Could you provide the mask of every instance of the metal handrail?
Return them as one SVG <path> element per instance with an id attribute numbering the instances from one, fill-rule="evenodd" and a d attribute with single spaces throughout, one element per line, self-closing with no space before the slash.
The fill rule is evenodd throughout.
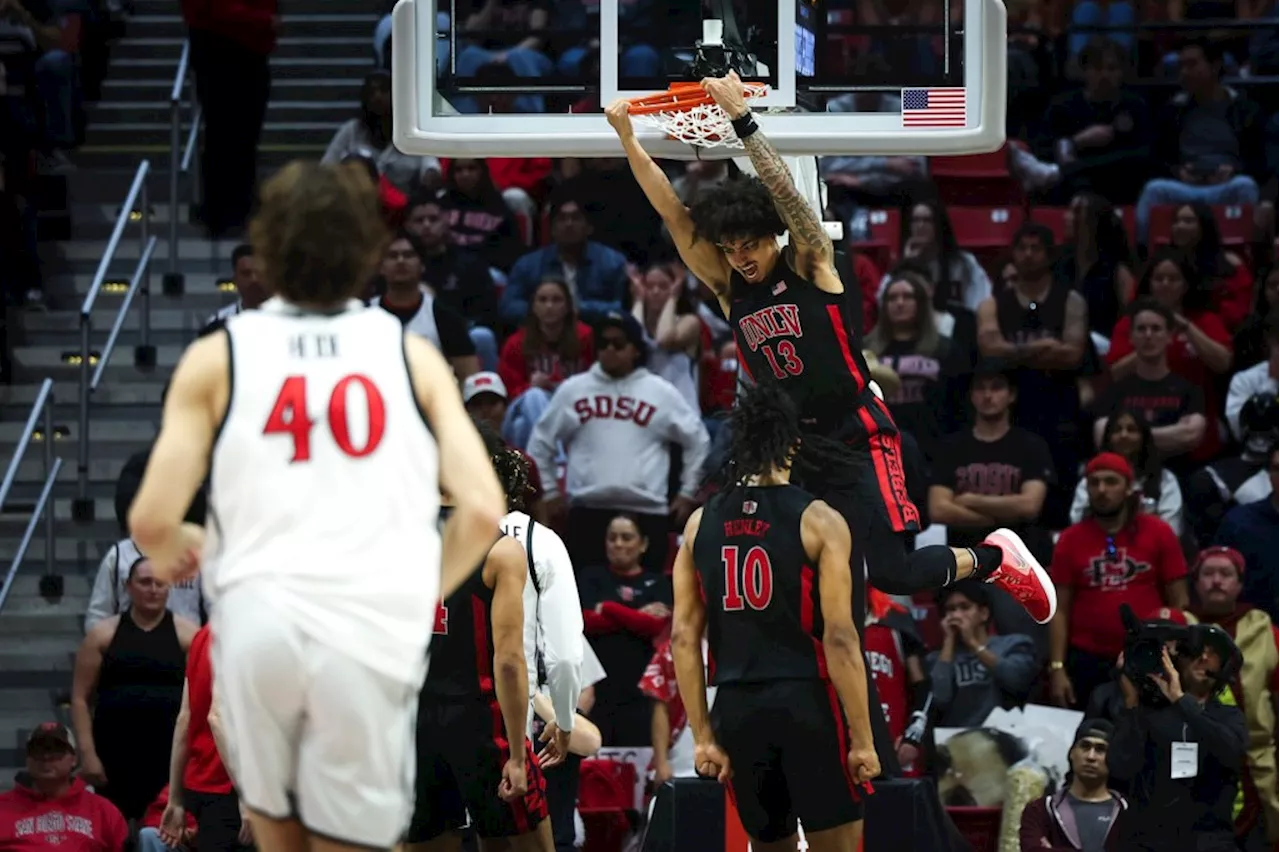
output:
<path id="1" fill-rule="evenodd" d="M 48 504 L 63 462 L 53 455 L 54 428 L 53 423 L 53 381 L 47 377 L 41 385 L 10 463 L 0 484 L 0 508 L 2 508 L 16 479 L 20 467 L 38 425 L 43 424 L 43 457 L 45 478 L 40 494 L 11 564 L 0 587 L 0 610 L 4 604 L 35 533 L 36 527 L 43 514 L 45 522 L 45 575 L 54 574 L 55 544 L 54 513 Z"/>
<path id="2" fill-rule="evenodd" d="M 97 389 L 116 345 L 134 298 L 141 289 L 158 240 L 155 236 L 151 236 L 148 241 L 131 277 L 129 286 L 119 308 L 106 342 L 98 357 L 98 361 L 89 386 L 91 395 Z"/>
<path id="3" fill-rule="evenodd" d="M 117 314 L 108 346 L 114 347 L 120 326 L 136 292 L 141 291 L 140 347 L 150 348 L 151 325 L 150 261 L 155 247 L 155 240 L 150 233 L 150 215 L 147 186 L 150 163 L 145 159 L 139 165 L 129 192 L 122 206 L 88 292 L 81 304 L 79 322 L 80 334 L 79 397 L 77 480 L 77 497 L 82 502 L 88 500 L 90 398 L 102 376 L 102 369 L 110 353 L 109 348 L 101 353 L 98 370 L 91 372 L 92 311 L 134 210 L 140 210 L 140 259 L 121 310 Z"/>
<path id="4" fill-rule="evenodd" d="M 170 123 L 168 191 L 169 216 L 168 225 L 169 251 L 167 269 L 168 279 L 177 279 L 179 258 L 178 244 L 179 236 L 180 181 L 183 174 L 195 174 L 190 168 L 193 153 L 196 147 L 202 116 L 202 111 L 196 98 L 191 98 L 190 128 L 184 142 L 182 114 L 182 100 L 189 80 L 191 63 L 190 59 L 191 47 L 189 40 L 184 43 L 171 88 L 170 99 Z"/>

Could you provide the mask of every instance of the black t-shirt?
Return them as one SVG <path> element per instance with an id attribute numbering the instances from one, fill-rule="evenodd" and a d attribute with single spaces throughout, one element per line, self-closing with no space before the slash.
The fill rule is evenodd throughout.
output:
<path id="1" fill-rule="evenodd" d="M 1121 410 L 1130 410 L 1145 416 L 1147 423 L 1153 428 L 1175 425 L 1183 416 L 1205 413 L 1204 391 L 1172 371 L 1161 379 L 1149 380 L 1133 375 L 1112 384 L 1104 393 L 1099 403 L 1097 415 L 1101 417 L 1107 417 Z"/>
<path id="2" fill-rule="evenodd" d="M 931 458 L 942 435 L 948 431 L 944 418 L 949 382 L 957 375 L 964 372 L 965 365 L 952 356 L 951 339 L 943 338 L 935 352 L 929 355 L 919 354 L 915 341 L 891 341 L 879 357 L 879 361 L 892 369 L 900 377 L 901 387 L 895 392 L 885 392 L 885 401 L 898 427 L 914 436 L 927 457 Z"/>
<path id="3" fill-rule="evenodd" d="M 463 317 L 436 298 L 432 305 L 432 313 L 440 343 L 441 354 L 447 358 L 474 356 L 476 352 L 475 346 L 470 337 L 467 321 Z M 393 306 L 381 300 L 380 306 L 400 320 L 402 325 L 406 325 L 416 316 L 422 305 L 421 295 L 415 303 L 405 306 Z"/>
<path id="4" fill-rule="evenodd" d="M 589 636 L 590 643 L 607 676 L 595 688 L 596 704 L 613 706 L 646 700 L 637 686 L 654 652 L 653 644 L 650 639 L 625 631 Z M 604 567 L 583 572 L 579 579 L 580 600 L 584 609 L 594 609 L 598 604 L 609 601 L 616 602 L 636 611 L 652 603 L 659 602 L 673 607 L 673 590 L 670 578 L 650 571 L 643 571 L 632 576 L 621 576 Z"/>
<path id="5" fill-rule="evenodd" d="M 451 247 L 441 254 L 423 257 L 423 280 L 436 296 L 436 306 L 444 306 L 472 323 L 493 328 L 497 320 L 497 293 L 488 268 L 473 254 L 456 250 Z"/>
<path id="6" fill-rule="evenodd" d="M 973 493 L 989 496 L 1006 496 L 1020 494 L 1023 483 L 1040 480 L 1051 488 L 1055 483 L 1054 465 L 1046 442 L 1036 434 L 1013 426 L 1003 437 L 995 441 L 980 441 L 969 431 L 950 436 L 941 443 L 933 465 L 934 484 L 951 490 L 957 495 Z M 947 525 L 948 544 L 953 547 L 971 547 L 981 542 L 992 529 L 974 529 Z M 1034 524 L 1010 526 L 1022 535 L 1033 552 L 1038 550 L 1031 540 L 1044 535 Z"/>

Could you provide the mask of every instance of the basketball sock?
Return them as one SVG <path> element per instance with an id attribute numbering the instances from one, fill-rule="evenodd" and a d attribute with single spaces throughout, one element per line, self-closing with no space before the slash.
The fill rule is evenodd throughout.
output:
<path id="1" fill-rule="evenodd" d="M 986 581 L 1001 566 L 1003 559 L 1003 553 L 999 547 L 981 544 L 967 550 L 974 562 L 974 569 L 970 577 L 977 580 Z"/>

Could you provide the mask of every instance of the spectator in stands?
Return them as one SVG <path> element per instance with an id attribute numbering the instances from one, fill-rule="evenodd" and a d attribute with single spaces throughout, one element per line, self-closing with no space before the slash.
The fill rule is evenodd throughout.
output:
<path id="1" fill-rule="evenodd" d="M 670 255 L 670 246 L 662 235 L 661 219 L 647 200 L 625 159 L 620 157 L 595 157 L 560 161 L 562 182 L 555 191 L 556 195 L 575 198 L 586 212 L 593 240 L 620 253 L 633 263 L 644 264 L 651 258 Z"/>
<path id="2" fill-rule="evenodd" d="M 174 831 L 162 835 L 161 829 L 163 817 L 170 802 L 170 786 L 166 784 L 148 807 L 140 821 L 137 844 L 137 852 L 166 852 L 171 849 L 188 849 L 195 850 L 203 848 L 211 850 L 224 849 L 228 852 L 237 852 L 238 840 L 234 845 L 218 847 L 212 844 L 198 845 L 198 824 L 192 815 L 186 814 L 180 827 Z"/>
<path id="3" fill-rule="evenodd" d="M 619 511 L 633 512 L 643 534 L 652 544 L 644 565 L 654 571 L 664 568 L 668 532 L 681 526 L 693 509 L 710 440 L 698 414 L 669 382 L 646 370 L 643 330 L 631 315 L 609 314 L 598 324 L 596 342 L 598 362 L 586 372 L 570 377 L 558 388 L 532 434 L 527 450 L 539 469 L 552 521 L 563 519 L 567 510 L 566 543 L 574 565 L 600 565 L 603 556 L 604 530 Z M 671 443 L 683 449 L 679 493 L 669 500 Z M 557 445 L 563 443 L 566 454 L 566 495 L 556 480 L 554 458 Z M 634 688 L 639 672 L 627 682 Z"/>
<path id="4" fill-rule="evenodd" d="M 462 251 L 474 254 L 492 267 L 502 271 L 502 278 L 526 248 L 527 235 L 520 230 L 513 213 L 513 207 L 524 207 L 524 199 L 517 199 L 514 205 L 507 201 L 508 195 L 514 196 L 516 191 L 528 197 L 518 186 L 500 192 L 493 180 L 488 160 L 480 159 L 453 159 L 445 162 L 444 192 L 438 199 L 447 216 L 453 243 Z"/>
<path id="5" fill-rule="evenodd" d="M 199 335 L 204 336 L 224 328 L 228 319 L 245 311 L 257 309 L 269 296 L 262 284 L 252 246 L 245 242 L 236 246 L 231 254 L 232 275 L 231 279 L 237 295 L 236 300 L 222 307 L 210 317 Z"/>
<path id="6" fill-rule="evenodd" d="M 519 235 L 522 244 L 515 253 L 523 252 L 533 238 L 533 225 L 539 214 L 539 203 L 544 196 L 547 185 L 552 173 L 552 159 L 544 157 L 491 157 L 482 162 L 507 209 L 517 218 L 521 228 Z M 452 172 L 456 161 L 442 160 L 446 172 Z M 505 259 L 508 269 L 515 255 Z M 513 79 L 508 84 L 514 86 L 517 82 Z M 492 80 L 487 85 L 496 85 Z"/>
<path id="7" fill-rule="evenodd" d="M 1172 371 L 1169 364 L 1168 349 L 1174 326 L 1174 314 L 1165 304 L 1145 295 L 1131 304 L 1126 313 L 1130 323 L 1130 342 L 1135 358 L 1132 372 L 1111 384 L 1099 401 L 1097 418 L 1094 425 L 1094 442 L 1100 446 L 1107 421 L 1113 413 L 1125 410 L 1139 413 L 1150 428 L 1156 449 L 1165 461 L 1183 456 L 1199 446 L 1204 436 L 1206 424 L 1203 390 Z"/>
<path id="8" fill-rule="evenodd" d="M 992 285 L 988 275 L 973 255 L 958 246 L 953 228 L 945 207 L 939 199 L 916 203 L 902 218 L 902 229 L 900 235 L 900 253 L 902 257 L 924 267 L 937 290 L 941 291 L 940 302 L 945 305 L 954 305 L 975 311 L 983 301 L 991 297 Z M 881 293 L 888 286 L 890 280 L 887 275 L 881 283 Z"/>
<path id="9" fill-rule="evenodd" d="M 622 254 L 590 239 L 592 231 L 582 204 L 573 198 L 561 196 L 551 200 L 550 211 L 552 244 L 522 256 L 512 268 L 500 301 L 502 320 L 514 326 L 526 317 L 532 295 L 548 273 L 557 274 L 567 283 L 579 317 L 590 323 L 606 314 L 621 310 L 623 297 L 627 289 L 626 261 Z"/>
<path id="10" fill-rule="evenodd" d="M 447 212 L 439 200 L 432 196 L 420 196 L 411 202 L 404 230 L 416 237 L 422 250 L 423 282 L 440 303 L 465 319 L 482 369 L 493 370 L 497 367 L 498 345 L 494 330 L 498 326 L 497 299 L 492 276 L 482 260 L 474 253 L 459 251 L 455 246 Z"/>
<path id="11" fill-rule="evenodd" d="M 58 6 L 45 0 L 7 0 L 0 8 L 0 27 L 28 41 L 35 53 L 31 73 L 43 115 L 40 123 L 42 155 L 39 169 L 46 174 L 63 174 L 74 169 L 67 152 L 76 146 L 76 112 L 79 107 L 79 83 L 76 59 L 64 46 L 63 28 Z"/>
<path id="12" fill-rule="evenodd" d="M 943 438 L 932 461 L 933 479 L 928 498 L 929 514 L 934 522 L 946 525 L 948 546 L 973 547 L 998 527 L 1009 527 L 1017 530 L 1033 553 L 1046 562 L 1052 543 L 1039 523 L 1047 492 L 1056 480 L 1050 452 L 1042 437 L 1013 425 L 1011 410 L 1018 398 L 1005 362 L 989 360 L 979 363 L 972 377 L 969 395 L 976 417 L 971 429 Z"/>
<path id="13" fill-rule="evenodd" d="M 638 42 L 655 37 L 660 29 L 667 26 L 666 13 L 657 4 L 626 2 L 618 5 L 618 37 L 620 41 L 620 51 L 617 60 L 619 78 L 642 79 L 655 79 L 662 73 L 661 56 L 651 45 Z M 599 3 L 591 0 L 558 1 L 555 5 L 556 29 L 562 32 L 575 33 L 588 32 L 599 27 Z M 598 65 L 599 41 L 597 37 L 585 42 L 579 42 L 562 50 L 556 62 L 557 73 L 571 80 L 580 80 L 590 86 L 598 82 L 598 77 L 585 72 L 584 63 L 593 59 Z"/>
<path id="14" fill-rule="evenodd" d="M 1137 203 L 1136 218 L 1139 241 L 1147 244 L 1152 206 L 1163 204 L 1183 204 L 1197 201 L 1212 205 L 1225 204 L 1253 205 L 1259 200 L 1259 188 L 1254 176 L 1265 175 L 1265 156 L 1259 107 L 1240 93 L 1222 83 L 1223 52 L 1220 43 L 1202 37 L 1186 41 L 1179 50 L 1179 79 L 1183 90 L 1173 98 L 1156 122 L 1154 159 L 1169 173 L 1146 184 Z"/>
<path id="15" fill-rule="evenodd" d="M 1053 458 L 1056 482 L 1073 482 L 1078 469 L 1082 441 L 1079 432 L 1080 405 L 1078 384 L 1088 345 L 1087 306 L 1084 297 L 1064 283 L 1054 280 L 1050 259 L 1054 238 L 1047 227 L 1029 222 L 1020 226 L 1013 239 L 1013 262 L 1019 274 L 1016 281 L 997 296 L 986 299 L 978 309 L 978 345 L 981 356 L 1011 360 L 1017 368 L 1016 387 L 1019 403 L 1015 419 L 1017 425 L 1047 439 Z M 1045 521 L 1057 527 L 1065 520 L 1069 507 L 1056 492 L 1046 506 Z"/>
<path id="16" fill-rule="evenodd" d="M 203 195 L 201 221 L 211 236 L 218 239 L 245 227 L 254 198 L 258 148 L 270 90 L 269 59 L 275 48 L 280 25 L 276 0 L 247 0 L 231 3 L 202 0 L 183 0 L 182 7 L 191 45 L 190 60 L 204 121 L 204 137 L 200 166 Z"/>
<path id="17" fill-rule="evenodd" d="M 1085 86 L 1058 94 L 1050 103 L 1035 144 L 1035 154 L 1013 145 L 1009 146 L 1010 169 L 1028 191 L 1049 193 L 1050 199 L 1065 200 L 1083 191 L 1105 192 L 1112 203 L 1125 204 L 1134 201 L 1149 175 L 1152 139 L 1150 113 L 1145 98 L 1123 86 L 1129 60 L 1123 47 L 1107 37 L 1090 37 L 1079 56 Z M 1090 0 L 1085 6 L 1097 6 Z"/>
<path id="18" fill-rule="evenodd" d="M 661 643 L 652 657 L 638 685 L 640 690 L 652 702 L 652 719 L 650 727 L 650 743 L 653 749 L 652 780 L 656 786 L 675 778 L 696 778 L 697 774 L 694 762 L 694 740 L 682 699 L 679 694 L 670 638 Z M 708 710 L 714 706 L 716 687 L 708 685 L 706 693 Z M 703 662 L 706 666 L 708 645 L 705 636 L 702 641 Z"/>
<path id="19" fill-rule="evenodd" d="M 85 617 L 84 629 L 87 634 L 101 621 L 126 611 L 131 603 L 128 587 L 128 570 L 144 557 L 131 539 L 126 537 L 113 544 L 102 558 L 96 573 Z M 169 611 L 198 625 L 207 621 L 207 611 L 199 575 L 169 587 L 166 606 Z"/>
<path id="20" fill-rule="evenodd" d="M 506 386 L 511 402 L 502 425 L 503 438 L 518 448 L 525 448 L 535 425 L 541 417 L 555 391 L 566 378 L 588 369 L 595 359 L 595 333 L 589 325 L 580 321 L 568 285 L 557 275 L 547 272 L 534 290 L 522 326 L 503 343 L 498 372 Z"/>
<path id="21" fill-rule="evenodd" d="M 1112 407 L 1110 415 L 1102 419 L 1099 438 L 1097 442 L 1099 452 L 1115 453 L 1125 458 L 1133 469 L 1137 488 L 1141 495 L 1140 508 L 1144 511 L 1159 516 L 1180 537 L 1184 531 L 1183 498 L 1180 484 L 1176 476 L 1164 466 L 1151 427 L 1141 413 L 1121 407 Z M 1070 520 L 1072 524 L 1081 522 L 1089 506 L 1088 477 L 1079 478 L 1070 510 Z"/>
<path id="22" fill-rule="evenodd" d="M 1242 437 L 1240 412 L 1245 402 L 1257 394 L 1277 395 L 1280 391 L 1280 345 L 1277 338 L 1280 327 L 1280 317 L 1274 309 L 1267 314 L 1264 327 L 1266 359 L 1240 370 L 1233 375 L 1230 382 L 1225 407 L 1225 420 L 1233 438 L 1239 441 Z M 1237 365 L 1248 363 L 1238 360 Z"/>
<path id="23" fill-rule="evenodd" d="M 1097 193 L 1085 192 L 1073 197 L 1064 217 L 1064 245 L 1054 269 L 1054 275 L 1060 281 L 1066 282 L 1084 297 L 1088 314 L 1089 328 L 1098 345 L 1103 345 L 1134 295 L 1137 283 L 1134 273 L 1133 253 L 1120 216 L 1110 202 Z"/>
<path id="24" fill-rule="evenodd" d="M 1205 432 L 1203 441 L 1189 453 L 1192 460 L 1202 462 L 1214 458 L 1222 448 L 1219 427 L 1222 408 L 1222 396 L 1212 377 L 1228 373 L 1232 363 L 1231 338 L 1221 320 L 1211 307 L 1211 296 L 1206 283 L 1187 259 L 1176 250 L 1162 249 L 1155 253 L 1138 287 L 1138 297 L 1151 296 L 1173 313 L 1173 331 L 1168 344 L 1168 363 L 1173 372 L 1193 386 L 1204 389 Z M 1139 358 L 1134 349 L 1131 316 L 1123 316 L 1115 326 L 1106 358 L 1113 381 L 1119 382 L 1136 372 Z"/>
<path id="25" fill-rule="evenodd" d="M 500 434 L 508 408 L 508 392 L 503 380 L 497 373 L 482 371 L 471 375 L 462 384 L 462 396 L 465 407 L 473 419 L 488 426 L 496 434 Z M 547 520 L 542 502 L 541 480 L 536 465 L 522 448 L 510 445 L 519 452 L 529 467 L 529 493 L 526 499 L 526 511 L 537 521 L 545 525 Z"/>
<path id="26" fill-rule="evenodd" d="M 385 249 L 379 272 L 384 292 L 371 300 L 371 306 L 380 307 L 399 318 L 406 329 L 430 340 L 451 364 L 460 381 L 480 370 L 476 346 L 469 333 L 466 320 L 438 298 L 436 292 L 423 282 L 426 249 L 418 238 L 407 230 L 400 230 Z"/>
<path id="27" fill-rule="evenodd" d="M 670 578 L 643 564 L 644 556 L 653 545 L 665 550 L 666 532 L 656 542 L 642 534 L 642 522 L 632 514 L 613 514 L 606 526 L 605 559 L 581 564 L 589 567 L 577 574 L 584 614 L 584 630 L 608 677 L 595 686 L 594 703 L 587 716 L 598 726 L 605 746 L 649 746 L 652 717 L 650 702 L 639 686 L 652 654 L 655 640 L 669 628 L 673 595 Z"/>
<path id="28" fill-rule="evenodd" d="M 384 175 L 380 174 L 375 158 L 375 152 L 371 149 L 363 149 L 358 152 L 344 155 L 339 162 L 342 166 L 354 166 L 367 178 L 377 194 L 381 216 L 388 229 L 395 230 L 401 227 L 405 218 L 408 201 L 408 195 L 397 187 Z"/>
<path id="29" fill-rule="evenodd" d="M 128 825 L 117 808 L 104 797 L 86 789 L 85 781 L 75 775 L 77 751 L 69 731 L 60 723 L 46 722 L 33 730 L 25 746 L 25 771 L 19 774 L 15 788 L 0 794 L 0 848 L 13 852 L 123 852 L 129 836 Z"/>
<path id="30" fill-rule="evenodd" d="M 945 588 L 939 593 L 943 632 L 943 647 L 927 656 L 926 667 L 930 674 L 937 724 L 941 727 L 980 727 L 996 707 L 1023 704 L 1039 668 L 1032 639 L 1021 635 L 998 635 L 993 633 L 989 595 L 985 585 L 975 581 L 962 581 Z"/>
<path id="31" fill-rule="evenodd" d="M 1086 850 L 1090 852 L 1122 852 L 1118 842 L 1129 803 L 1122 795 L 1108 786 L 1107 751 L 1115 726 L 1106 719 L 1086 718 L 1079 726 L 1068 754 L 1069 771 L 1063 788 L 1027 805 L 1022 813 L 1019 835 L 1019 852 L 1039 852 L 1043 850 Z"/>
<path id="32" fill-rule="evenodd" d="M 690 293 L 683 280 L 674 277 L 668 265 L 655 262 L 642 271 L 628 266 L 629 290 L 624 299 L 624 306 L 642 327 L 648 353 L 646 365 L 651 372 L 671 383 L 694 411 L 700 411 L 699 391 L 699 367 L 703 327 L 699 319 Z"/>
<path id="33" fill-rule="evenodd" d="M 1228 330 L 1234 332 L 1241 326 L 1250 309 L 1254 291 L 1253 275 L 1240 256 L 1224 247 L 1217 221 L 1212 209 L 1201 201 L 1180 205 L 1175 211 L 1170 236 L 1171 244 L 1184 252 L 1210 288 L 1213 306 Z"/>
<path id="34" fill-rule="evenodd" d="M 1265 499 L 1239 505 L 1228 512 L 1219 528 L 1215 543 L 1239 551 L 1245 559 L 1244 586 L 1240 599 L 1266 612 L 1274 624 L 1277 620 L 1277 605 L 1280 598 L 1280 556 L 1275 545 L 1280 532 L 1280 515 L 1276 509 L 1280 494 L 1277 488 L 1277 450 L 1272 449 L 1267 464 L 1272 493 Z"/>
<path id="35" fill-rule="evenodd" d="M 1124 602 L 1140 615 L 1165 606 L 1176 610 L 1187 607 L 1186 562 L 1174 532 L 1160 517 L 1142 511 L 1134 470 L 1126 457 L 1107 451 L 1094 457 L 1086 467 L 1089 507 L 1087 517 L 1063 531 L 1055 547 L 1050 572 L 1058 595 L 1058 608 L 1050 627 L 1050 695 L 1056 704 L 1079 709 L 1085 707 L 1093 690 L 1110 679 L 1112 667 L 1124 644 L 1124 631 L 1116 608 Z"/>
<path id="36" fill-rule="evenodd" d="M 373 160 L 380 175 L 385 177 L 398 189 L 407 195 L 412 195 L 421 188 L 438 189 L 441 183 L 440 162 L 434 157 L 403 154 L 396 149 L 392 141 L 392 106 L 389 73 L 376 70 L 365 77 L 361 92 L 360 114 L 340 125 L 321 160 L 325 163 L 339 163 L 351 155 L 367 156 Z"/>
<path id="37" fill-rule="evenodd" d="M 872 587 L 867 588 L 867 613 L 862 642 L 868 672 L 873 682 L 885 716 L 885 723 L 899 769 L 904 777 L 923 777 L 926 773 L 926 755 L 933 750 L 932 736 L 927 727 L 933 722 L 927 714 L 932 693 L 925 667 L 926 650 L 907 607 Z M 915 741 L 905 741 L 904 736 L 910 731 Z"/>
<path id="38" fill-rule="evenodd" d="M 128 588 L 131 604 L 124 613 L 106 618 L 89 630 L 76 655 L 71 700 L 71 716 L 81 754 L 82 777 L 115 804 L 127 819 L 139 819 L 168 778 L 170 745 L 181 702 L 186 653 L 199 626 L 166 610 L 168 586 L 154 577 L 149 562 L 143 557 L 128 568 Z"/>
<path id="39" fill-rule="evenodd" d="M 513 3 L 500 0 L 483 0 L 465 20 L 457 34 L 460 49 L 456 58 L 454 73 L 459 79 L 470 84 L 484 66 L 503 66 L 506 71 L 520 77 L 545 77 L 552 73 L 553 65 L 545 53 L 550 13 L 545 4 L 521 0 Z M 546 111 L 542 95 L 525 95 L 514 98 L 516 112 L 537 113 Z M 480 105 L 468 97 L 454 99 L 454 106 L 462 113 L 484 112 Z"/>
<path id="40" fill-rule="evenodd" d="M 912 271 L 897 271 L 882 294 L 876 323 L 864 340 L 864 345 L 873 352 L 879 362 L 893 370 L 899 378 L 899 387 L 885 393 L 885 400 L 897 426 L 915 436 L 927 458 L 934 459 L 941 437 L 958 425 L 959 406 L 950 404 L 949 387 L 967 368 L 963 354 L 958 357 L 952 352 L 952 340 L 938 331 L 929 287 L 925 279 Z"/>
<path id="41" fill-rule="evenodd" d="M 1280 417 L 1280 406 L 1273 391 L 1254 395 L 1245 401 L 1239 410 L 1240 450 L 1237 455 L 1219 458 L 1192 473 L 1188 478 L 1186 486 L 1186 513 L 1194 539 L 1201 547 L 1212 543 L 1226 514 L 1237 506 L 1264 500 L 1272 494 L 1272 483 L 1267 471 L 1267 461 L 1278 440 L 1277 421 Z"/>
<path id="42" fill-rule="evenodd" d="M 1268 358 L 1266 321 L 1280 308 L 1280 266 L 1273 264 L 1258 275 L 1250 313 L 1234 337 L 1233 344 L 1235 355 L 1234 363 L 1239 366 L 1255 364 Z"/>
<path id="43" fill-rule="evenodd" d="M 1244 587 L 1246 564 L 1243 555 L 1231 548 L 1213 547 L 1200 552 L 1191 571 L 1196 596 L 1191 611 L 1201 623 L 1216 624 L 1228 633 L 1242 653 L 1243 663 L 1238 676 L 1228 685 L 1229 693 L 1223 693 L 1223 702 L 1233 701 L 1243 711 L 1248 732 L 1247 770 L 1242 777 L 1242 806 L 1236 817 L 1236 835 L 1246 843 L 1252 833 L 1267 842 L 1266 849 L 1277 845 L 1280 802 L 1277 798 L 1277 774 L 1275 696 L 1271 689 L 1278 663 L 1276 642 L 1271 622 L 1265 613 L 1240 600 Z"/>
<path id="44" fill-rule="evenodd" d="M 694 160 L 684 164 L 683 172 L 672 179 L 671 183 L 673 191 L 687 207 L 691 207 L 702 194 L 719 187 L 730 179 L 729 160 Z"/>
<path id="45" fill-rule="evenodd" d="M 977 356 L 977 328 L 975 311 L 948 300 L 945 291 L 937 287 L 934 278 L 927 265 L 914 261 L 903 261 L 894 266 L 880 282 L 877 299 L 882 298 L 888 283 L 901 275 L 911 273 L 918 277 L 927 287 L 938 334 L 951 340 L 950 350 L 959 364 L 963 363 L 966 369 L 971 368 Z"/>

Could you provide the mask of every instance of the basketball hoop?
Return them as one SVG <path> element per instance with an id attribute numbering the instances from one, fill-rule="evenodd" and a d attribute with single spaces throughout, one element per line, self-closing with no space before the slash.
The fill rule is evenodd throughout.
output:
<path id="1" fill-rule="evenodd" d="M 704 148 L 742 148 L 743 144 L 734 131 L 728 115 L 714 101 L 699 82 L 683 82 L 671 85 L 666 92 L 629 99 L 630 106 L 629 113 L 637 122 L 662 130 L 668 138 Z M 748 105 L 767 94 L 770 87 L 763 83 L 743 82 L 743 95 Z"/>

